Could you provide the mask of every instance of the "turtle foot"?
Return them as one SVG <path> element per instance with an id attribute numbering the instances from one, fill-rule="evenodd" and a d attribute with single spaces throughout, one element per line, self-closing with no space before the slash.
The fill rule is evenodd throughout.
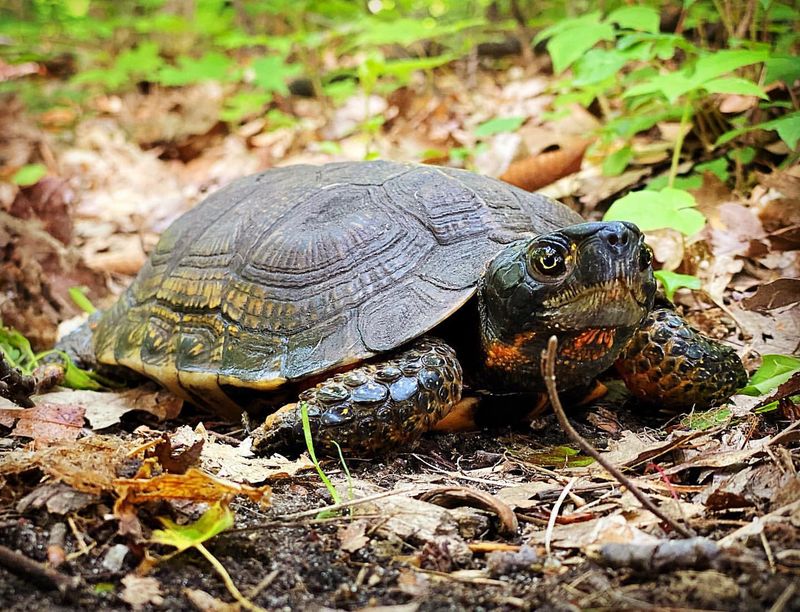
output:
<path id="1" fill-rule="evenodd" d="M 300 451 L 306 447 L 305 439 L 306 431 L 310 432 L 315 453 L 336 456 L 339 447 L 344 452 L 363 456 L 380 454 L 410 445 L 446 415 L 461 400 L 462 372 L 454 351 L 442 341 L 434 338 L 423 338 L 389 360 L 372 363 L 336 375 L 317 385 L 302 392 L 297 403 L 286 405 L 268 417 L 266 422 L 252 432 L 252 449 L 258 453 Z M 303 410 L 308 416 L 308 427 L 303 426 Z"/>
<path id="2" fill-rule="evenodd" d="M 741 360 L 732 348 L 702 335 L 671 309 L 659 308 L 650 313 L 641 328 L 631 340 L 616 363 L 617 368 L 628 387 L 635 396 L 650 403 L 660 404 L 667 408 L 676 410 L 693 408 L 704 409 L 723 403 L 747 382 L 747 375 Z"/>

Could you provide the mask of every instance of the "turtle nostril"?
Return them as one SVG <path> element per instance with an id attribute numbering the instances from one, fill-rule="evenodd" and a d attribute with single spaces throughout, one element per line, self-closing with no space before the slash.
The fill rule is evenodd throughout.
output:
<path id="1" fill-rule="evenodd" d="M 635 232 L 629 228 L 626 224 L 618 222 L 610 222 L 600 231 L 601 239 L 614 255 L 619 256 L 629 252 L 631 245 L 635 244 L 637 240 L 637 236 Z"/>

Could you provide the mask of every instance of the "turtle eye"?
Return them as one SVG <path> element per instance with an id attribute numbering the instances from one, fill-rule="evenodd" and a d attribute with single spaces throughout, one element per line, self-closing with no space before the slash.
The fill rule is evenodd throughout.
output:
<path id="1" fill-rule="evenodd" d="M 567 268 L 566 256 L 558 249 L 550 245 L 546 245 L 532 249 L 529 254 L 529 262 L 532 273 L 536 276 L 550 278 L 558 277 L 564 274 Z"/>
<path id="2" fill-rule="evenodd" d="M 640 248 L 639 261 L 639 266 L 641 271 L 645 271 L 649 267 L 651 266 L 653 259 L 653 253 L 651 248 L 646 244 L 642 243 Z"/>

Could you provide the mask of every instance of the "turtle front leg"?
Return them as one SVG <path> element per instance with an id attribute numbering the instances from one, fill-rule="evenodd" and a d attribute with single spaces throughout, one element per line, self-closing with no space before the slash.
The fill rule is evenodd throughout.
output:
<path id="1" fill-rule="evenodd" d="M 658 404 L 670 409 L 705 409 L 722 403 L 747 383 L 747 374 L 741 361 L 733 349 L 702 335 L 671 309 L 659 308 L 650 313 L 640 329 L 628 343 L 616 364 L 617 369 L 628 387 L 635 396 L 651 404 Z"/>
<path id="2" fill-rule="evenodd" d="M 297 403 L 286 405 L 268 417 L 265 423 L 252 432 L 252 449 L 260 454 L 290 450 L 297 451 L 305 449 L 301 405 L 306 405 L 315 453 L 333 455 L 337 453 L 335 442 L 346 452 L 359 455 L 378 454 L 411 444 L 447 414 L 462 398 L 462 371 L 453 349 L 439 339 L 423 338 L 389 360 L 369 364 L 335 375 L 319 384 L 302 392 Z"/>

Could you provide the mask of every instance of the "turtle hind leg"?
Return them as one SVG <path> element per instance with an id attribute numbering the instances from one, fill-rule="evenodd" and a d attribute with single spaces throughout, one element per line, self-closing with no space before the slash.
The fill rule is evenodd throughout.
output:
<path id="1" fill-rule="evenodd" d="M 306 449 L 302 420 L 302 405 L 306 406 L 315 453 L 337 455 L 336 443 L 345 452 L 356 455 L 373 455 L 408 446 L 440 420 L 460 401 L 462 390 L 462 371 L 454 351 L 442 341 L 434 338 L 423 338 L 388 360 L 368 364 L 334 376 L 317 385 L 302 392 L 297 403 L 286 405 L 268 417 L 265 423 L 252 432 L 252 449 L 259 454 L 290 451 L 295 452 Z"/>
<path id="2" fill-rule="evenodd" d="M 702 335 L 671 309 L 659 308 L 650 313 L 641 328 L 630 341 L 616 363 L 617 369 L 628 387 L 635 396 L 650 403 L 656 403 L 670 409 L 705 409 L 722 403 L 747 383 L 747 374 L 741 361 L 733 349 Z"/>

